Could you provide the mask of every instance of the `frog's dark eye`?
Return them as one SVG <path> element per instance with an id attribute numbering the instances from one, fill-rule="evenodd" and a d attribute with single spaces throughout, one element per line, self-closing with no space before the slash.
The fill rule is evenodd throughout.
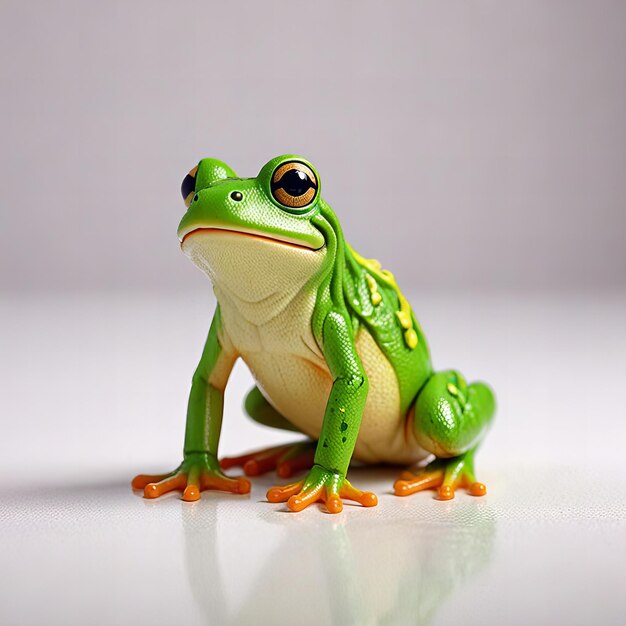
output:
<path id="1" fill-rule="evenodd" d="M 195 178 L 198 167 L 196 166 L 186 175 L 182 182 L 181 189 L 181 193 L 187 208 L 189 207 L 194 197 L 195 193 L 195 186 L 196 180 Z"/>
<path id="2" fill-rule="evenodd" d="M 299 209 L 308 205 L 314 200 L 318 190 L 318 182 L 315 174 L 310 167 L 301 162 L 293 161 L 281 164 L 274 172 L 271 181 L 271 192 L 276 201 L 286 207 Z"/>

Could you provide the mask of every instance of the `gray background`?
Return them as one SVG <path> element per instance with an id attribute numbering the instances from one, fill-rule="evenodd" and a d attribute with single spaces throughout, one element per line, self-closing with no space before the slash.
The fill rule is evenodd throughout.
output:
<path id="1" fill-rule="evenodd" d="M 406 2 L 9 2 L 2 0 L 0 34 L 2 155 L 0 277 L 2 287 L 9 290 L 180 289 L 207 284 L 178 251 L 175 229 L 184 209 L 179 193 L 181 178 L 204 155 L 225 159 L 241 176 L 252 176 L 274 155 L 293 151 L 311 159 L 321 173 L 325 196 L 341 218 L 347 237 L 364 255 L 377 257 L 398 276 L 405 288 L 605 288 L 626 286 L 625 206 L 626 124 L 626 4 L 622 1 Z"/>

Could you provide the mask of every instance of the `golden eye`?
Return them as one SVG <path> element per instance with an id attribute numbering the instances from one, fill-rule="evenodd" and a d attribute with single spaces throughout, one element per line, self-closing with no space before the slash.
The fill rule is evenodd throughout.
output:
<path id="1" fill-rule="evenodd" d="M 301 208 L 306 206 L 312 202 L 316 195 L 318 190 L 318 184 L 316 176 L 310 167 L 302 163 L 295 161 L 290 161 L 279 166 L 274 172 L 271 182 L 271 191 L 274 198 L 282 205 L 291 208 Z"/>
<path id="2" fill-rule="evenodd" d="M 186 207 L 189 208 L 190 205 L 195 194 L 195 178 L 198 167 L 196 166 L 189 172 L 183 180 L 181 187 L 181 193 Z"/>

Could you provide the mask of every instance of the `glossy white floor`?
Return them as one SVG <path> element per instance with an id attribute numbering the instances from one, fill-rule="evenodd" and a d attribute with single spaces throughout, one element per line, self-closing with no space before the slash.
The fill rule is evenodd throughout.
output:
<path id="1" fill-rule="evenodd" d="M 1 341 L 0 362 L 2 436 L 0 440 L 0 624 L 522 624 L 619 624 L 626 617 L 626 481 L 624 472 L 626 353 L 626 296 L 416 295 L 411 300 L 428 337 L 436 368 L 457 367 L 469 377 L 490 380 L 500 399 L 497 421 L 477 458 L 479 478 L 488 485 L 488 495 L 478 500 L 460 492 L 454 501 L 438 502 L 428 492 L 401 499 L 390 494 L 397 468 L 353 469 L 353 483 L 378 492 L 380 505 L 372 510 L 349 505 L 335 517 L 314 506 L 298 515 L 263 500 L 275 476 L 254 480 L 250 497 L 210 493 L 192 505 L 173 496 L 147 502 L 128 487 L 134 473 L 172 469 L 179 461 L 189 380 L 206 334 L 213 304 L 208 296 L 181 294 L 169 297 L 114 295 L 64 297 L 5 297 L 0 304 Z M 238 365 L 228 390 L 221 452 L 230 454 L 295 437 L 252 424 L 241 412 L 241 400 L 251 381 L 244 367 Z"/>

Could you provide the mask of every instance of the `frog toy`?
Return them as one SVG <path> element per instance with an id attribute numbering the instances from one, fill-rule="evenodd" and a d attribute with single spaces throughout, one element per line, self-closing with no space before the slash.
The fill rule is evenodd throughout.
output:
<path id="1" fill-rule="evenodd" d="M 363 258 L 346 242 L 337 216 L 321 196 L 321 179 L 312 164 L 299 156 L 285 155 L 270 160 L 255 178 L 238 178 L 230 167 L 217 159 L 203 158 L 182 181 L 182 193 L 187 210 L 177 229 L 182 250 L 212 281 L 217 304 L 200 362 L 194 374 L 188 403 L 183 462 L 175 471 L 162 475 L 138 475 L 131 484 L 149 499 L 179 489 L 184 501 L 198 500 L 201 490 L 214 489 L 246 495 L 251 489 L 247 478 L 226 476 L 222 471 L 239 465 L 249 477 L 275 469 L 282 479 L 307 469 L 304 479 L 268 490 L 268 502 L 286 502 L 291 511 L 300 511 L 320 500 L 332 514 L 340 512 L 346 499 L 368 507 L 377 505 L 377 495 L 354 488 L 346 476 L 352 459 L 368 464 L 381 463 L 423 467 L 415 473 L 406 471 L 394 484 L 395 495 L 404 496 L 426 489 L 436 489 L 439 500 L 453 499 L 457 486 L 466 487 L 472 496 L 484 495 L 487 488 L 474 477 L 473 457 L 495 414 L 495 399 L 489 387 L 480 381 L 469 384 L 457 370 L 434 372 L 422 329 L 390 272 L 374 260 Z M 225 388 L 233 366 L 241 356 L 257 383 L 244 400 L 247 414 L 259 424 L 306 434 L 306 440 L 217 461 Z"/>

